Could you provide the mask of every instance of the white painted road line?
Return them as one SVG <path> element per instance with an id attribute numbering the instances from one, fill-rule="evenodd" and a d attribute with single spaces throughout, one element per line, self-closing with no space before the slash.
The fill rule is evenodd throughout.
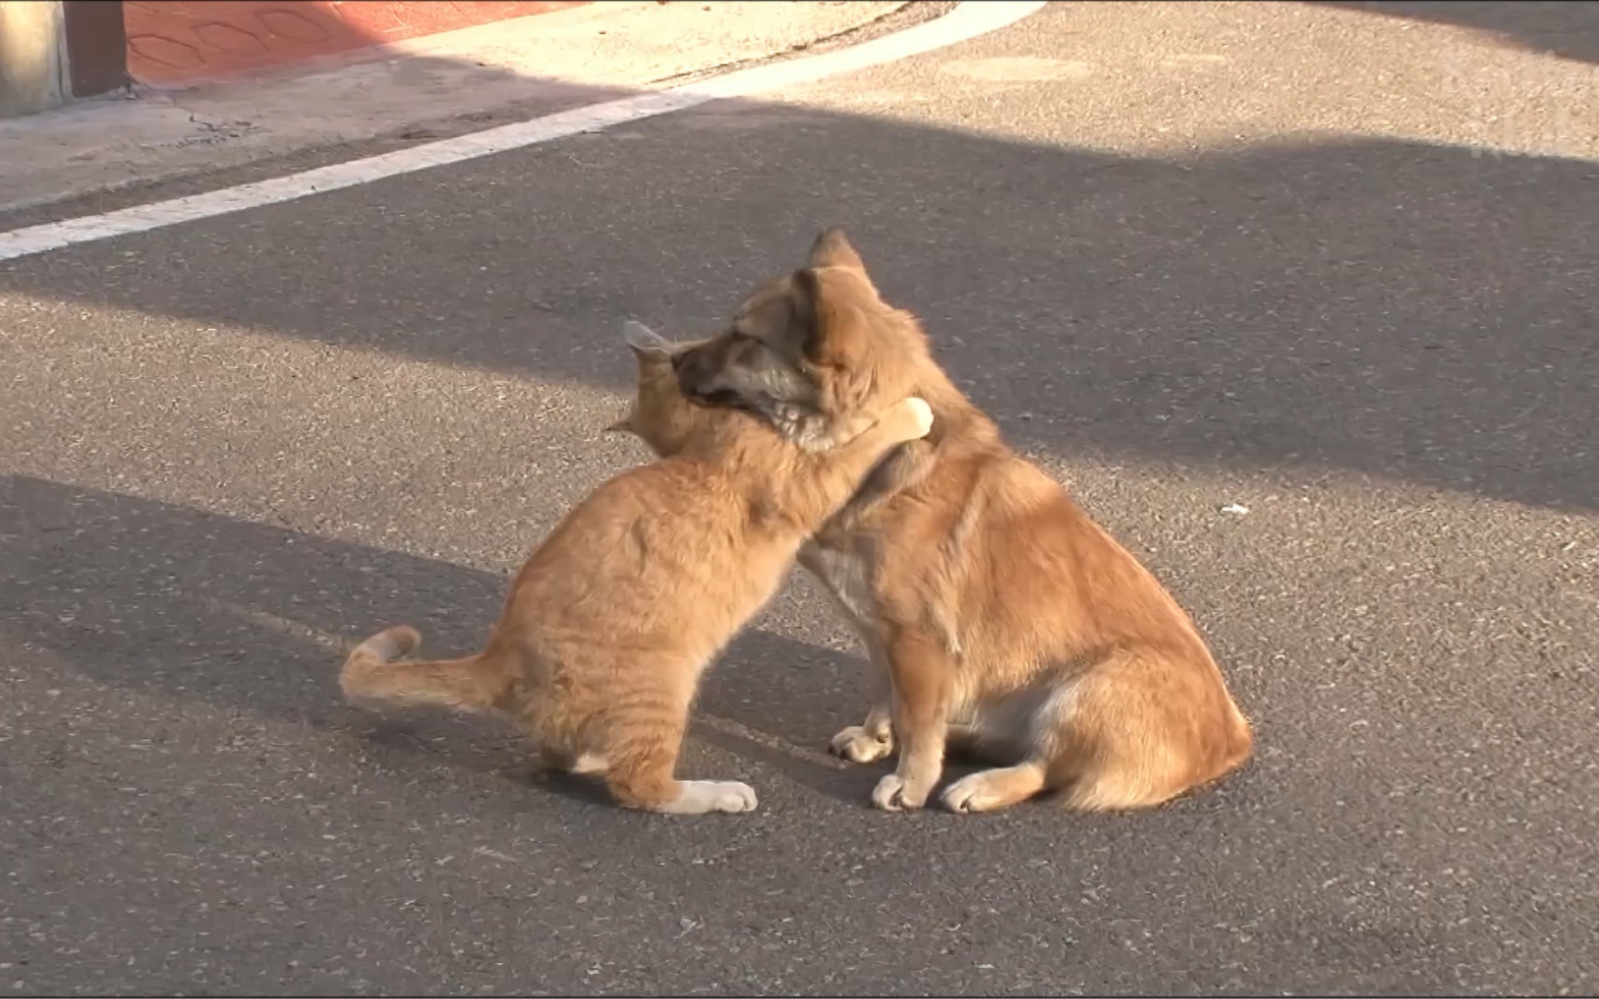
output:
<path id="1" fill-rule="evenodd" d="M 850 48 L 730 73 L 669 90 L 649 92 L 479 132 L 262 181 L 160 202 L 0 233 L 0 261 L 26 257 L 77 244 L 146 231 L 291 200 L 547 142 L 582 133 L 595 132 L 721 99 L 770 92 L 897 60 L 952 45 L 1013 24 L 1045 6 L 1044 0 L 967 0 L 942 17 Z"/>

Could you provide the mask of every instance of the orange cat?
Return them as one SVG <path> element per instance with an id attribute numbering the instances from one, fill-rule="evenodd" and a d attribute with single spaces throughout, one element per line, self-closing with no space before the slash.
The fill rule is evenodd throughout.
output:
<path id="1" fill-rule="evenodd" d="M 635 322 L 623 327 L 638 364 L 636 397 L 629 415 L 608 429 L 630 431 L 645 441 L 660 459 L 611 478 L 569 513 L 530 557 L 516 577 L 484 652 L 454 661 L 391 661 L 414 650 L 421 638 L 410 626 L 391 627 L 355 647 L 342 668 L 341 687 L 351 702 L 442 705 L 467 710 L 496 710 L 516 719 L 538 744 L 546 766 L 582 773 L 603 773 L 613 798 L 622 806 L 674 813 L 741 812 L 756 808 L 755 791 L 740 781 L 677 781 L 673 773 L 693 700 L 703 671 L 782 585 L 802 544 L 851 497 L 869 471 L 895 446 L 927 435 L 933 420 L 927 404 L 916 397 L 903 400 L 875 420 L 857 420 L 837 433 L 832 449 L 801 448 L 749 413 L 694 405 L 679 391 L 671 360 L 680 349 Z"/>

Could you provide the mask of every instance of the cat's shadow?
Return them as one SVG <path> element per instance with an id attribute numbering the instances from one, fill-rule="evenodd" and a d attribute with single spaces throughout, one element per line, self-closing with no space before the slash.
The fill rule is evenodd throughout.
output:
<path id="1" fill-rule="evenodd" d="M 728 761 L 711 759 L 717 752 L 752 762 L 820 796 L 854 807 L 868 808 L 871 791 L 893 765 L 893 758 L 861 766 L 829 756 L 825 747 L 834 730 L 858 721 L 866 709 L 863 701 L 827 696 L 824 680 L 841 678 L 858 687 L 865 660 L 754 628 L 739 637 L 711 674 L 690 723 L 677 770 L 679 779 L 744 779 L 757 784 L 760 775 L 728 773 Z M 610 804 L 602 777 L 549 771 L 540 764 L 534 744 L 508 722 L 490 716 L 454 715 L 427 707 L 372 710 L 345 706 L 331 722 L 382 751 L 417 755 L 440 766 L 477 773 L 536 793 L 552 793 L 590 804 Z M 788 679 L 802 689 L 786 690 L 780 673 L 782 665 L 804 664 L 804 671 Z M 951 761 L 951 777 L 958 776 L 959 761 Z"/>
<path id="2" fill-rule="evenodd" d="M 458 655 L 479 648 L 504 598 L 505 574 L 241 520 L 182 506 L 14 475 L 0 477 L 0 534 L 7 548 L 6 571 L 0 574 L 0 642 L 42 650 L 51 669 L 74 671 L 101 685 L 161 694 L 339 733 L 372 750 L 379 765 L 441 767 L 591 801 L 608 800 L 603 786 L 590 778 L 533 778 L 537 753 L 519 731 L 497 719 L 422 709 L 373 713 L 344 704 L 336 681 L 338 667 L 350 644 L 391 623 L 412 622 L 423 632 L 425 655 Z M 825 748 L 835 732 L 865 715 L 863 657 L 793 639 L 756 624 L 734 640 L 707 677 L 678 769 L 680 778 L 724 779 L 730 753 L 829 799 L 863 808 L 890 761 L 860 767 L 829 758 Z"/>

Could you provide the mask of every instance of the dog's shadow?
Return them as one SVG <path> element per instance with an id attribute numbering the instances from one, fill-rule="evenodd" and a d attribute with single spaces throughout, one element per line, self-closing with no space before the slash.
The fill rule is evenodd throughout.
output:
<path id="1" fill-rule="evenodd" d="M 351 707 L 342 727 L 375 747 L 399 754 L 420 754 L 442 766 L 484 774 L 524 790 L 560 795 L 587 804 L 612 804 L 602 777 L 547 770 L 538 761 L 532 745 L 513 729 L 495 732 L 493 720 L 440 718 L 436 711 L 424 708 L 375 714 Z M 875 785 L 893 769 L 894 757 L 863 766 L 832 757 L 825 750 L 793 745 L 725 718 L 700 714 L 693 719 L 678 767 L 678 778 L 725 779 L 725 770 L 700 758 L 707 755 L 696 742 L 757 764 L 818 795 L 852 807 L 867 808 Z M 946 764 L 941 786 L 993 764 L 952 749 Z M 777 637 L 761 631 L 758 637 Z"/>
<path id="2" fill-rule="evenodd" d="M 43 650 L 48 668 L 75 670 L 98 684 L 153 692 L 346 734 L 384 766 L 440 766 L 591 801 L 608 800 L 602 783 L 591 778 L 543 773 L 534 747 L 507 722 L 422 709 L 376 713 L 344 704 L 336 682 L 337 668 L 351 645 L 388 623 L 414 622 L 424 634 L 426 656 L 479 648 L 504 598 L 507 575 L 212 514 L 185 507 L 21 476 L 0 476 L 0 535 L 7 552 L 6 572 L 0 572 L 0 643 Z M 736 639 L 706 680 L 678 771 L 681 777 L 713 777 L 727 762 L 703 760 L 706 745 L 770 768 L 818 794 L 863 807 L 886 765 L 854 766 L 827 756 L 826 744 L 836 730 L 861 718 L 864 660 L 754 627 Z"/>

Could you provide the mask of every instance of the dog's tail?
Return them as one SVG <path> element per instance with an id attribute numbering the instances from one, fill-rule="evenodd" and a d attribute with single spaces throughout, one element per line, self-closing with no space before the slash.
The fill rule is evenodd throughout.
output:
<path id="1" fill-rule="evenodd" d="M 480 712 L 494 707 L 510 686 L 510 676 L 499 655 L 490 650 L 462 659 L 442 661 L 394 661 L 415 651 L 421 640 L 417 630 L 402 624 L 385 630 L 361 642 L 348 656 L 341 670 L 340 685 L 347 700 L 354 704 L 411 706 L 426 705 Z"/>

